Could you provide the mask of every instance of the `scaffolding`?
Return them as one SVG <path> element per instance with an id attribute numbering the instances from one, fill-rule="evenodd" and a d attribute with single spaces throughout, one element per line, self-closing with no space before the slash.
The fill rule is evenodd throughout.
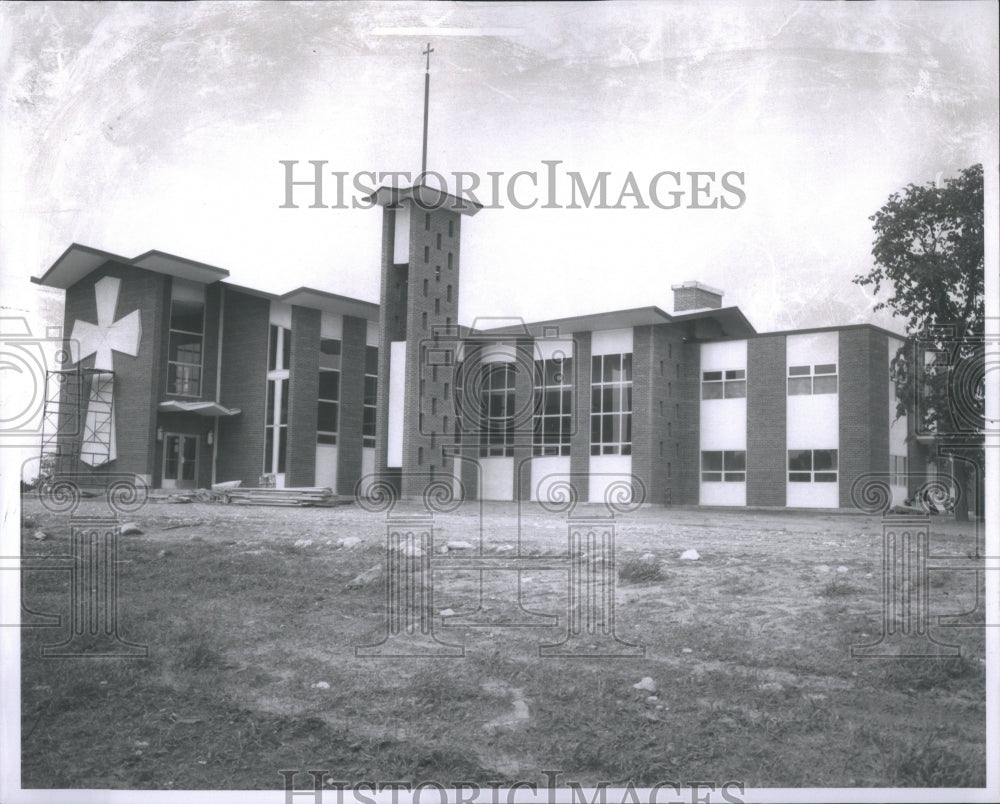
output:
<path id="1" fill-rule="evenodd" d="M 88 470 L 81 463 L 93 468 L 95 484 L 99 484 L 102 469 L 106 472 L 113 458 L 114 426 L 113 417 L 114 395 L 114 372 L 105 370 L 74 368 L 47 371 L 46 376 L 40 459 L 40 475 L 45 476 L 77 474 Z"/>

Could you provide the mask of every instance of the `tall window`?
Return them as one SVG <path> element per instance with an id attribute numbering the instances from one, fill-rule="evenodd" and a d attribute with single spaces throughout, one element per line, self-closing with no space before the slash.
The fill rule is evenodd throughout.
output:
<path id="1" fill-rule="evenodd" d="M 534 396 L 533 451 L 534 456 L 564 456 L 570 454 L 572 411 L 572 358 L 535 360 Z"/>
<path id="2" fill-rule="evenodd" d="M 203 301 L 172 299 L 170 316 L 167 393 L 173 395 L 197 397 L 201 396 L 201 385 L 204 333 L 204 320 L 205 306 Z"/>
<path id="3" fill-rule="evenodd" d="M 341 358 L 342 345 L 340 340 L 321 338 L 319 356 L 319 375 L 317 413 L 317 444 L 336 445 L 339 426 L 339 405 Z"/>
<path id="4" fill-rule="evenodd" d="M 378 347 L 367 346 L 365 352 L 365 365 L 362 430 L 362 447 L 374 447 L 376 434 L 376 412 L 378 369 Z"/>
<path id="5" fill-rule="evenodd" d="M 512 456 L 514 437 L 515 385 L 516 367 L 514 363 L 502 362 L 492 362 L 482 365 L 482 380 L 480 446 L 479 451 L 480 457 Z"/>
<path id="6" fill-rule="evenodd" d="M 265 450 L 263 470 L 264 474 L 284 474 L 286 466 L 290 354 L 291 348 L 291 329 L 271 324 L 269 334 L 269 354 L 265 418 Z"/>
<path id="7" fill-rule="evenodd" d="M 738 370 L 710 371 L 703 372 L 702 391 L 702 399 L 742 398 L 746 397 L 746 372 L 743 368 Z"/>
<path id="8" fill-rule="evenodd" d="M 818 364 L 812 366 L 808 365 L 792 366 L 788 367 L 788 395 L 802 395 L 836 393 L 838 392 L 837 364 Z"/>
<path id="9" fill-rule="evenodd" d="M 838 476 L 838 450 L 788 450 L 788 482 L 837 482 Z"/>
<path id="10" fill-rule="evenodd" d="M 703 451 L 701 455 L 702 463 L 702 473 L 701 478 L 703 482 L 746 482 L 746 451 Z"/>
<path id="11" fill-rule="evenodd" d="M 632 370 L 632 354 L 596 355 L 592 359 L 591 455 L 614 454 L 631 455 Z"/>

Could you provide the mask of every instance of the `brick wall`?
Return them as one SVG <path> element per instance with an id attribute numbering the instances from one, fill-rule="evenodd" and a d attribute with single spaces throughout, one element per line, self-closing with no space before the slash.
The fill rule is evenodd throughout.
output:
<path id="1" fill-rule="evenodd" d="M 841 507 L 854 507 L 851 497 L 851 485 L 859 475 L 869 472 L 889 472 L 889 457 L 888 337 L 868 326 L 841 330 L 839 334 L 839 502 Z"/>
<path id="2" fill-rule="evenodd" d="M 571 440 L 570 469 L 572 476 L 572 482 L 579 501 L 586 502 L 589 496 L 589 484 L 585 476 L 589 473 L 591 426 L 590 418 L 591 404 L 591 377 L 592 371 L 591 332 L 577 332 L 573 333 L 575 377 L 572 396 L 573 416 L 573 434 Z"/>
<path id="3" fill-rule="evenodd" d="M 692 339 L 693 329 L 692 324 L 686 324 L 683 332 L 688 341 L 674 346 L 674 354 L 680 353 L 679 360 L 673 361 L 673 400 L 676 438 L 671 459 L 673 465 L 672 504 L 691 505 L 699 503 L 699 482 L 700 460 L 699 445 L 700 405 L 700 344 Z"/>
<path id="4" fill-rule="evenodd" d="M 662 502 L 662 493 L 658 498 L 653 487 L 653 462 L 659 460 L 657 456 L 660 437 L 659 395 L 654 387 L 659 378 L 655 376 L 654 369 L 654 347 L 653 326 L 642 326 L 633 328 L 632 375 L 632 473 L 644 485 L 647 502 Z"/>
<path id="5" fill-rule="evenodd" d="M 674 299 L 674 312 L 679 312 L 704 308 L 721 308 L 721 295 L 696 287 L 677 287 L 673 289 Z"/>
<path id="6" fill-rule="evenodd" d="M 337 493 L 343 495 L 353 495 L 357 482 L 361 479 L 364 379 L 367 320 L 350 316 L 343 316 L 343 329 L 340 394 L 340 420 L 338 433 L 337 472 Z"/>
<path id="7" fill-rule="evenodd" d="M 531 489 L 531 460 L 532 456 L 534 373 L 534 339 L 521 339 L 516 342 L 517 355 L 515 382 L 515 446 L 513 451 L 514 461 L 514 500 L 529 500 Z M 529 365 L 532 370 L 524 371 Z"/>
<path id="8" fill-rule="evenodd" d="M 312 486 L 315 482 L 317 408 L 318 390 L 318 359 L 320 339 L 320 311 L 292 305 L 291 330 L 291 352 L 289 362 L 289 400 L 286 466 L 286 486 Z"/>
<path id="9" fill-rule="evenodd" d="M 217 481 L 241 480 L 245 485 L 257 486 L 263 468 L 268 334 L 270 304 L 268 300 L 227 287 L 225 291 L 224 330 L 221 403 L 226 406 L 240 408 L 241 414 L 220 419 L 220 435 L 217 470 Z"/>
<path id="10" fill-rule="evenodd" d="M 429 475 L 440 477 L 452 474 L 451 461 L 442 455 L 443 439 L 451 444 L 451 438 L 443 432 L 445 415 L 452 422 L 455 414 L 451 398 L 454 380 L 454 369 L 450 366 L 438 366 L 436 374 L 424 357 L 424 350 L 434 342 L 435 328 L 457 325 L 459 278 L 459 250 L 461 215 L 446 209 L 426 210 L 413 204 L 410 216 L 408 280 L 406 312 L 407 358 L 405 385 L 406 405 L 403 424 L 402 493 L 404 497 L 422 496 Z"/>
<path id="11" fill-rule="evenodd" d="M 117 320 L 139 309 L 142 330 L 137 357 L 133 357 L 117 352 L 112 353 L 115 376 L 114 394 L 117 440 L 117 460 L 98 468 L 97 472 L 124 472 L 152 476 L 154 471 L 156 412 L 160 357 L 164 344 L 163 314 L 167 293 L 167 281 L 165 276 L 110 261 L 65 291 L 64 334 L 69 339 L 75 322 L 79 320 L 97 324 L 97 316 L 94 284 L 107 275 L 122 279 L 114 316 Z M 91 355 L 80 362 L 82 368 L 94 367 L 95 356 Z M 71 471 L 90 472 L 89 466 L 78 461 Z M 85 420 L 86 398 L 82 399 L 81 422 Z"/>
<path id="12" fill-rule="evenodd" d="M 782 506 L 786 505 L 787 463 L 786 436 L 787 429 L 786 340 L 785 335 L 774 335 L 748 339 L 747 403 L 747 505 L 752 506 Z"/>
<path id="13" fill-rule="evenodd" d="M 874 349 L 873 331 L 866 327 L 840 330 L 838 346 L 840 354 L 839 362 L 840 422 L 840 507 L 845 508 L 854 507 L 851 498 L 851 485 L 859 475 L 879 469 L 888 472 L 889 437 L 888 422 L 888 407 L 883 407 L 881 428 L 875 420 L 876 411 L 872 409 L 873 396 L 880 390 L 872 388 L 874 361 L 880 357 L 884 365 L 888 359 L 886 347 L 880 352 Z M 872 459 L 880 433 L 884 436 L 885 466 L 874 467 Z M 884 397 L 888 383 L 888 367 L 884 371 L 885 384 L 881 390 Z"/>

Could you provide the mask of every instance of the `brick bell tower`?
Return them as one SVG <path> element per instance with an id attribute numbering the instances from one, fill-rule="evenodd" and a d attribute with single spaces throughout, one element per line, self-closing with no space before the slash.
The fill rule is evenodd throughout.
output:
<path id="1" fill-rule="evenodd" d="M 454 376 L 459 353 L 458 305 L 460 269 L 460 238 L 462 217 L 475 215 L 482 206 L 422 184 L 426 169 L 429 92 L 429 58 L 432 50 L 428 44 L 425 80 L 422 172 L 414 186 L 408 188 L 380 187 L 371 198 L 383 208 L 380 305 L 379 378 L 377 401 L 375 474 L 392 482 L 403 498 L 420 497 L 432 479 L 452 479 L 454 468 L 450 451 L 455 443 Z"/>

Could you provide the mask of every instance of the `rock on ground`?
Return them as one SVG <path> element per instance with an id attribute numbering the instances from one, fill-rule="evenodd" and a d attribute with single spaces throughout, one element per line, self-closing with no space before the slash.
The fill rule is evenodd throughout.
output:
<path id="1" fill-rule="evenodd" d="M 632 686 L 634 689 L 654 693 L 657 691 L 658 687 L 655 681 L 650 677 L 645 677 Z"/>
<path id="2" fill-rule="evenodd" d="M 362 588 L 371 584 L 377 581 L 382 577 L 384 570 L 381 563 L 375 565 L 368 570 L 360 574 L 346 584 L 346 589 Z"/>
<path id="3" fill-rule="evenodd" d="M 143 532 L 135 522 L 128 522 L 121 525 L 120 532 L 123 535 L 141 535 Z"/>
<path id="4" fill-rule="evenodd" d="M 447 548 L 450 550 L 469 550 L 474 549 L 474 545 L 467 541 L 457 540 L 447 542 Z"/>
<path id="5" fill-rule="evenodd" d="M 356 536 L 343 537 L 337 541 L 337 547 L 349 549 L 359 544 L 362 540 Z"/>
<path id="6" fill-rule="evenodd" d="M 694 549 L 690 549 L 683 552 L 680 557 L 680 560 L 687 560 L 692 561 L 700 559 L 700 554 Z"/>

